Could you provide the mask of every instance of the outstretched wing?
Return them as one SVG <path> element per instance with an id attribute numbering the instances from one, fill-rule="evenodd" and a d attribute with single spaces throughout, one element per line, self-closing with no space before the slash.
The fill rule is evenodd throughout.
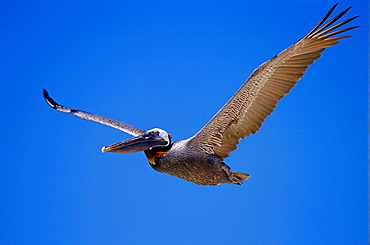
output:
<path id="1" fill-rule="evenodd" d="M 134 136 L 138 136 L 141 135 L 146 132 L 146 131 L 139 129 L 127 124 L 111 119 L 93 114 L 79 110 L 74 109 L 66 107 L 63 106 L 58 104 L 49 96 L 47 91 L 44 88 L 43 93 L 44 97 L 46 101 L 50 106 L 58 111 L 64 112 L 66 113 L 70 113 L 81 118 L 81 119 L 93 121 L 102 124 L 118 129 Z"/>
<path id="2" fill-rule="evenodd" d="M 241 139 L 258 131 L 266 117 L 273 111 L 279 100 L 283 98 L 303 75 L 309 65 L 319 58 L 326 47 L 332 46 L 340 42 L 339 40 L 350 36 L 333 36 L 359 27 L 353 27 L 338 29 L 340 27 L 358 17 L 353 17 L 336 24 L 334 23 L 345 14 L 351 8 L 348 8 L 326 23 L 324 23 L 335 9 L 337 3 L 329 11 L 319 23 L 305 36 L 293 45 L 257 68 L 237 92 L 211 120 L 208 124 L 199 131 L 188 143 L 209 154 L 214 154 L 222 159 L 228 157 L 229 153 L 237 148 L 237 145 Z"/>

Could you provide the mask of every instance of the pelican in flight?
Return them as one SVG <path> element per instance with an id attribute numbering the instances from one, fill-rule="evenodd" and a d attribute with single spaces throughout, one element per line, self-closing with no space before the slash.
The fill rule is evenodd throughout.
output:
<path id="1" fill-rule="evenodd" d="M 357 18 L 358 16 L 336 23 L 340 18 L 348 12 L 350 8 L 346 9 L 327 22 L 327 20 L 338 4 L 335 4 L 316 26 L 306 35 L 294 44 L 258 67 L 234 95 L 200 131 L 190 138 L 183 140 L 172 142 L 172 136 L 164 130 L 157 128 L 146 131 L 118 121 L 72 108 L 65 107 L 55 102 L 44 88 L 43 94 L 46 101 L 50 106 L 58 111 L 69 113 L 86 120 L 92 121 L 118 129 L 135 137 L 102 148 L 102 152 L 128 153 L 144 151 L 151 167 L 156 171 L 170 174 L 200 185 L 218 185 L 224 183 L 240 184 L 249 178 L 249 174 L 233 171 L 224 162 L 231 152 L 236 149 L 239 141 L 245 137 L 258 131 L 266 117 L 271 114 L 277 104 L 291 89 L 303 75 L 309 65 L 319 58 L 325 49 L 340 42 L 339 40 L 350 36 L 337 35 L 359 27 L 340 28 L 345 24 Z"/>

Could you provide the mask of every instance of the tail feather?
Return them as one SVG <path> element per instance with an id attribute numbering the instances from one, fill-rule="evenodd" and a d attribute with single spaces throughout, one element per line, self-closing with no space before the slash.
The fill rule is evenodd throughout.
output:
<path id="1" fill-rule="evenodd" d="M 243 181 L 248 179 L 250 176 L 251 175 L 239 172 L 234 171 L 230 171 L 232 174 L 236 176 Z"/>

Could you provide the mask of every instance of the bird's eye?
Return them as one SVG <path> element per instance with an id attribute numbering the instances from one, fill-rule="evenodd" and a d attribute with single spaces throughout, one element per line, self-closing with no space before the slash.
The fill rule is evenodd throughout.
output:
<path id="1" fill-rule="evenodd" d="M 159 132 L 157 131 L 150 131 L 149 133 L 150 135 L 154 135 L 159 136 Z"/>

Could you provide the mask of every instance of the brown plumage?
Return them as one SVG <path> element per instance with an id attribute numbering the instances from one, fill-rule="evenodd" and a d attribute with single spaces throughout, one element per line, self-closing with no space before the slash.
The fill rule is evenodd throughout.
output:
<path id="1" fill-rule="evenodd" d="M 261 126 L 265 118 L 270 115 L 280 99 L 285 96 L 303 75 L 309 65 L 319 58 L 326 47 L 332 46 L 338 43 L 340 39 L 346 38 L 350 36 L 342 36 L 332 37 L 332 36 L 359 27 L 350 27 L 334 31 L 334 30 L 358 17 L 354 17 L 332 26 L 332 24 L 346 13 L 351 8 L 348 8 L 324 25 L 322 25 L 333 11 L 337 4 L 330 9 L 330 10 L 318 24 L 305 36 L 293 45 L 260 66 L 256 69 L 238 91 L 234 95 L 203 129 L 198 132 L 194 138 L 193 141 L 201 150 L 210 154 L 214 154 L 223 159 L 227 157 L 231 151 L 235 150 L 240 139 L 257 132 Z"/>
<path id="2" fill-rule="evenodd" d="M 223 183 L 241 184 L 244 180 L 248 179 L 249 175 L 233 171 L 223 162 L 224 158 L 228 157 L 230 152 L 236 149 L 240 139 L 257 132 L 265 119 L 273 111 L 279 100 L 285 96 L 303 75 L 309 65 L 319 58 L 326 47 L 332 46 L 340 42 L 339 40 L 350 36 L 334 36 L 356 28 L 358 26 L 338 29 L 343 25 L 357 18 L 356 16 L 335 24 L 350 8 L 348 8 L 326 23 L 325 22 L 338 4 L 335 4 L 324 17 L 307 35 L 291 46 L 256 69 L 241 87 L 216 115 L 194 136 L 186 140 L 171 142 L 172 136 L 160 129 L 154 129 L 147 131 L 141 130 L 129 125 L 110 119 L 89 113 L 61 106 L 49 97 L 48 93 L 44 89 L 44 96 L 48 104 L 56 110 L 73 114 L 83 119 L 93 121 L 113 127 L 135 136 L 136 137 L 102 148 L 103 152 L 107 151 L 120 153 L 144 151 L 151 166 L 157 171 L 167 173 L 201 185 L 217 185 Z"/>

